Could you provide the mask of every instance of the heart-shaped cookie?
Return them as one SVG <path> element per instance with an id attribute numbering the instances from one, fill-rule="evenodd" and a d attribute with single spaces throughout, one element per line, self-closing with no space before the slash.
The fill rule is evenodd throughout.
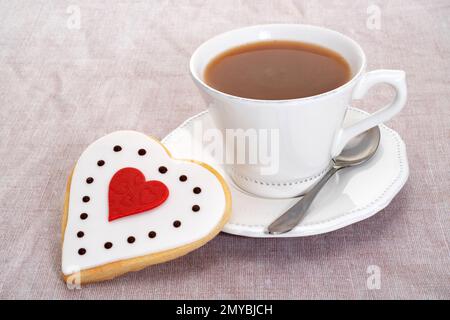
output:
<path id="1" fill-rule="evenodd" d="M 68 183 L 63 219 L 62 273 L 66 282 L 85 283 L 110 279 L 127 272 L 139 270 L 150 265 L 167 261 L 185 254 L 201 246 L 218 234 L 230 216 L 231 210 L 231 197 L 227 186 L 222 177 L 214 169 L 203 163 L 189 160 L 178 160 L 171 158 L 170 154 L 158 141 L 138 132 L 132 131 L 117 131 L 97 140 L 86 149 L 78 160 Z"/>

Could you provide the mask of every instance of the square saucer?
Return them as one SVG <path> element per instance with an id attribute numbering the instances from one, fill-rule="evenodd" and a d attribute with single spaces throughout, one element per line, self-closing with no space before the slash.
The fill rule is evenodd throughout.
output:
<path id="1" fill-rule="evenodd" d="M 408 179 L 409 169 L 405 145 L 398 133 L 384 125 L 380 125 L 381 137 L 380 146 L 373 158 L 359 166 L 342 170 L 332 177 L 318 195 L 300 224 L 288 233 L 277 235 L 266 234 L 266 229 L 269 224 L 296 203 L 299 199 L 276 199 L 262 198 L 248 193 L 239 188 L 225 172 L 224 166 L 216 162 L 212 154 L 208 153 L 207 143 L 195 131 L 197 127 L 204 130 L 216 128 L 207 110 L 188 119 L 161 141 L 169 150 L 174 158 L 188 158 L 202 161 L 209 164 L 221 173 L 229 185 L 232 196 L 232 214 L 231 218 L 222 231 L 231 234 L 252 237 L 295 237 L 315 235 L 333 231 L 368 218 L 385 208 L 401 189 Z M 347 112 L 344 125 L 348 125 L 370 115 L 364 111 L 354 108 L 349 108 Z"/>

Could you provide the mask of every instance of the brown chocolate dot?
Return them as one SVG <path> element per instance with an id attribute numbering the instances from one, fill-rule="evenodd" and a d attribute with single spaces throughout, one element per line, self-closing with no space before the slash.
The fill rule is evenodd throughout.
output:
<path id="1" fill-rule="evenodd" d="M 105 163 L 105 161 L 103 160 L 99 160 L 97 163 L 98 166 L 103 166 Z"/>
<path id="2" fill-rule="evenodd" d="M 198 205 L 193 205 L 192 207 L 192 211 L 197 212 L 200 210 L 200 206 Z"/>
<path id="3" fill-rule="evenodd" d="M 193 190 L 194 193 L 196 194 L 200 194 L 202 190 L 201 189 L 200 187 L 195 187 Z"/>
<path id="4" fill-rule="evenodd" d="M 86 249 L 82 248 L 81 247 L 78 251 L 79 256 L 80 255 L 84 255 L 86 253 Z"/>
<path id="5" fill-rule="evenodd" d="M 80 215 L 80 219 L 84 220 L 87 219 L 88 215 L 87 213 L 83 213 L 81 214 Z"/>
<path id="6" fill-rule="evenodd" d="M 176 228 L 180 227 L 181 226 L 181 222 L 178 220 L 177 220 L 173 222 L 173 226 Z"/>
<path id="7" fill-rule="evenodd" d="M 112 248 L 113 244 L 111 242 L 107 242 L 104 244 L 104 248 L 107 249 L 108 249 Z"/>
<path id="8" fill-rule="evenodd" d="M 183 182 L 187 181 L 187 176 L 185 175 L 181 175 L 179 178 L 180 181 Z"/>
<path id="9" fill-rule="evenodd" d="M 151 231 L 150 233 L 149 231 L 148 237 L 151 238 L 155 238 L 156 236 L 156 232 L 155 231 Z"/>
<path id="10" fill-rule="evenodd" d="M 146 150 L 144 149 L 140 149 L 139 148 L 138 153 L 140 156 L 144 156 L 146 154 Z"/>
<path id="11" fill-rule="evenodd" d="M 127 242 L 131 244 L 135 242 L 135 237 L 131 236 L 129 238 L 128 236 Z"/>
<path id="12" fill-rule="evenodd" d="M 94 179 L 92 177 L 88 177 L 86 180 L 86 183 L 90 184 L 93 183 Z"/>
<path id="13" fill-rule="evenodd" d="M 118 145 L 114 146 L 113 150 L 116 152 L 120 152 L 122 149 L 122 147 Z"/>
<path id="14" fill-rule="evenodd" d="M 78 239 L 79 238 L 82 238 L 84 236 L 84 232 L 83 231 L 79 231 L 77 234 Z"/>
<path id="15" fill-rule="evenodd" d="M 168 170 L 165 166 L 160 166 L 159 169 L 158 169 L 161 174 L 165 174 Z"/>
<path id="16" fill-rule="evenodd" d="M 84 196 L 82 199 L 82 201 L 86 203 L 90 201 L 90 197 L 88 196 Z"/>

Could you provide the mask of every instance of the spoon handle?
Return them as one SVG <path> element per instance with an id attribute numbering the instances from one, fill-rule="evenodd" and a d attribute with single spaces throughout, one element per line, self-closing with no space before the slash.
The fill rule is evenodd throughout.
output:
<path id="1" fill-rule="evenodd" d="M 269 225 L 267 230 L 269 234 L 281 234 L 289 231 L 299 224 L 299 223 L 315 198 L 322 188 L 326 183 L 341 167 L 334 166 L 329 169 L 321 179 L 315 184 L 313 188 L 309 191 L 295 204 L 291 208 Z"/>

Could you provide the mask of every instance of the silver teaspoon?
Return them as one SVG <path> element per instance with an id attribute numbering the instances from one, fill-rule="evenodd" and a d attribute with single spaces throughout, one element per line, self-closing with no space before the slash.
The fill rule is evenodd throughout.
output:
<path id="1" fill-rule="evenodd" d="M 364 132 L 350 140 L 339 155 L 332 159 L 333 165 L 319 181 L 294 205 L 287 211 L 273 222 L 269 226 L 267 230 L 268 234 L 280 234 L 288 232 L 298 225 L 313 201 L 322 188 L 330 178 L 338 171 L 344 168 L 359 165 L 370 159 L 375 153 L 379 145 L 380 139 L 380 131 L 378 125 Z"/>

